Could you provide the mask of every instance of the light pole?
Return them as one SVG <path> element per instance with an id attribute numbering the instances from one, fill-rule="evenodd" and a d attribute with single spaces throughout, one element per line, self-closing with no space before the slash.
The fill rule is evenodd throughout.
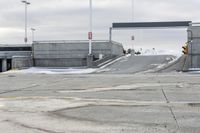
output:
<path id="1" fill-rule="evenodd" d="M 134 0 L 131 0 L 132 4 L 131 2 L 131 20 L 133 23 L 134 19 Z"/>
<path id="2" fill-rule="evenodd" d="M 90 0 L 90 30 L 88 34 L 89 44 L 89 55 L 93 54 L 92 53 L 92 39 L 93 35 L 92 30 L 92 14 L 93 16 L 92 9 L 92 0 Z"/>
<path id="3" fill-rule="evenodd" d="M 36 30 L 37 29 L 31 28 L 32 34 L 32 42 L 34 42 L 34 33 Z"/>
<path id="4" fill-rule="evenodd" d="M 21 2 L 25 4 L 25 36 L 24 41 L 26 45 L 28 40 L 27 35 L 27 6 L 30 5 L 30 2 L 26 1 L 28 0 L 24 0 Z"/>
<path id="5" fill-rule="evenodd" d="M 89 19 L 89 30 L 88 34 L 89 46 L 89 52 L 87 58 L 87 67 L 89 67 L 89 68 L 93 66 L 93 62 L 92 47 L 92 39 L 93 35 L 92 30 L 92 0 L 89 0 L 90 9 L 90 13 L 88 14 L 90 14 Z"/>
<path id="6" fill-rule="evenodd" d="M 131 6 L 131 20 L 133 24 L 134 21 L 134 0 L 130 0 L 132 1 Z M 131 54 L 135 55 L 133 54 L 135 54 L 134 49 L 134 39 L 135 41 L 134 32 L 133 30 L 133 35 L 131 36 L 132 44 L 132 49 Z"/>

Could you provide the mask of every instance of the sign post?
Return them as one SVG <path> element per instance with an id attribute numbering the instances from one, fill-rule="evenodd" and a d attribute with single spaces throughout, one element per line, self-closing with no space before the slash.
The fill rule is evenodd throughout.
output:
<path id="1" fill-rule="evenodd" d="M 90 31 L 88 33 L 89 47 L 89 52 L 87 58 L 87 67 L 91 68 L 92 66 L 93 68 L 93 62 L 92 47 L 92 40 L 93 36 L 92 29 L 92 0 L 90 0 L 90 18 L 89 16 L 90 19 L 89 24 L 90 22 L 89 26 L 90 28 L 89 29 Z"/>
<path id="2" fill-rule="evenodd" d="M 90 0 L 90 30 L 88 35 L 89 43 L 89 55 L 93 54 L 92 53 L 92 0 Z"/>

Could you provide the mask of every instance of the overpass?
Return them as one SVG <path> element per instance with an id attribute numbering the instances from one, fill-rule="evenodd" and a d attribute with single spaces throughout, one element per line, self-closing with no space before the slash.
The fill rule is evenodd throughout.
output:
<path id="1" fill-rule="evenodd" d="M 183 71 L 194 70 L 200 70 L 200 23 L 194 23 L 191 21 L 170 21 L 168 22 L 140 22 L 130 23 L 132 22 L 126 23 L 128 22 L 122 23 L 114 23 L 112 24 L 112 28 L 110 28 L 110 40 L 112 40 L 112 30 L 127 29 L 146 29 L 153 28 L 151 29 L 160 28 L 187 28 L 188 37 L 187 37 L 188 39 L 187 44 L 188 42 L 189 51 L 188 55 L 184 56 L 185 57 L 184 61 L 185 60 L 182 65 L 182 69 Z"/>
<path id="2" fill-rule="evenodd" d="M 105 40 L 93 40 L 92 51 L 92 61 L 88 63 L 87 59 L 88 55 L 88 40 L 50 40 L 46 41 L 37 41 L 33 42 L 32 46 L 30 45 L 0 45 L 0 72 L 5 71 L 11 69 L 29 67 L 33 66 L 40 67 L 86 67 L 87 65 L 91 63 L 93 67 L 96 67 L 107 61 L 123 55 L 123 48 L 122 44 L 113 41 Z"/>
<path id="3" fill-rule="evenodd" d="M 31 58 L 31 49 L 32 49 L 30 45 L 24 45 L 18 44 L 20 45 L 0 45 L 0 72 L 3 72 L 9 70 L 17 65 L 21 65 L 23 64 L 19 64 L 18 59 L 19 61 L 19 56 L 20 58 L 20 59 Z"/>

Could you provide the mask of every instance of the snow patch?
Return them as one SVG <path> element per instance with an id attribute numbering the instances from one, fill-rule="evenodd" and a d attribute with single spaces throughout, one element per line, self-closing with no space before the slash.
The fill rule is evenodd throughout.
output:
<path id="1" fill-rule="evenodd" d="M 151 64 L 151 66 L 155 66 L 157 68 L 150 69 L 146 71 L 142 72 L 144 73 L 153 72 L 158 69 L 162 69 L 169 65 L 174 63 L 179 60 L 179 59 L 181 56 L 182 55 L 177 56 L 179 55 L 172 57 L 167 57 L 166 59 L 166 63 L 160 64 Z"/>
<path id="2" fill-rule="evenodd" d="M 141 55 L 146 55 L 150 56 L 159 55 L 170 55 L 181 56 L 181 53 L 176 52 L 178 51 L 170 50 L 163 50 L 149 49 L 143 49 L 145 50 L 141 49 L 137 51 L 141 52 Z"/>
<path id="3" fill-rule="evenodd" d="M 21 70 L 12 70 L 5 73 L 21 73 L 28 74 L 26 73 L 37 74 L 87 74 L 95 72 L 98 69 L 88 68 L 61 68 L 63 69 L 59 68 L 58 69 L 56 68 L 46 68 L 36 67 L 32 67 L 27 69 Z"/>

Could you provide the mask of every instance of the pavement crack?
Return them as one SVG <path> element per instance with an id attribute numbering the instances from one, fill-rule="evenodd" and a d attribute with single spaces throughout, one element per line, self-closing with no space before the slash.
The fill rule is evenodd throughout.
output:
<path id="1" fill-rule="evenodd" d="M 13 124 L 16 125 L 26 128 L 40 131 L 48 133 L 65 133 L 63 132 L 59 132 L 50 130 L 37 127 L 30 126 L 25 124 L 13 121 L 9 120 L 4 120 L 4 122 L 8 122 Z"/>
<path id="2" fill-rule="evenodd" d="M 14 92 L 21 91 L 32 88 L 40 86 L 38 85 L 33 85 L 31 86 L 30 86 L 18 89 L 12 90 L 1 92 L 0 91 L 0 95 L 3 94 L 11 93 Z"/>
<path id="3" fill-rule="evenodd" d="M 172 107 L 169 107 L 170 112 L 172 116 L 176 123 L 177 127 L 177 132 L 180 128 L 180 127 L 178 123 L 178 121 L 173 111 Z M 163 88 L 162 91 L 162 92 L 164 96 L 167 103 L 170 103 L 169 99 L 168 99 L 166 94 Z"/>
<path id="4" fill-rule="evenodd" d="M 164 93 L 164 89 L 162 89 L 162 92 L 164 96 L 166 101 L 168 102 L 166 103 L 170 103 L 167 97 L 165 91 Z"/>

